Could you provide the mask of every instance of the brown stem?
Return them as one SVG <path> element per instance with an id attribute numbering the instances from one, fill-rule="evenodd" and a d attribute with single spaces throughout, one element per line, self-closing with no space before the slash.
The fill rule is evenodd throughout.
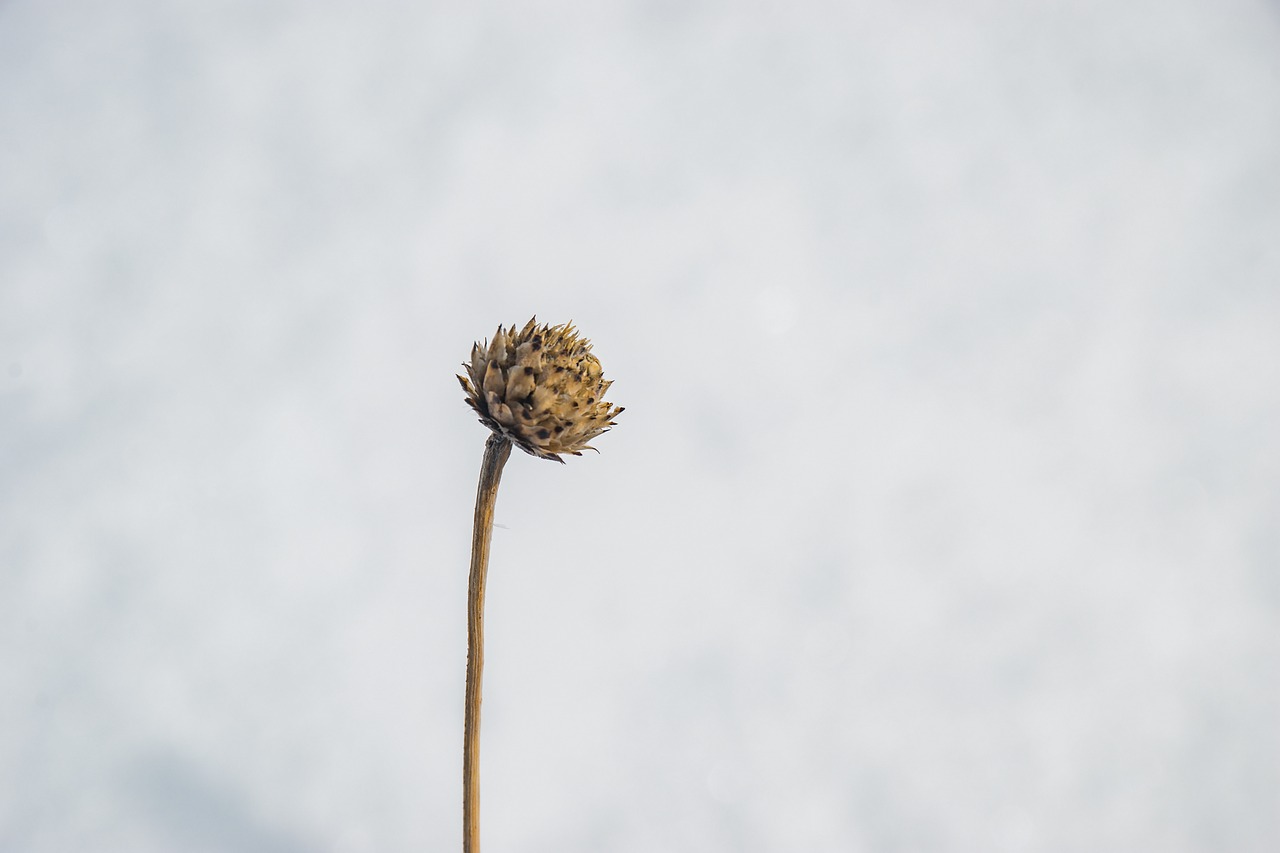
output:
<path id="1" fill-rule="evenodd" d="M 503 468 L 511 452 L 511 441 L 504 436 L 492 433 L 486 442 L 479 481 L 474 518 L 468 597 L 468 659 L 467 663 L 464 726 L 463 792 L 463 853 L 479 853 L 479 740 L 482 672 L 483 668 L 483 615 L 485 586 L 497 493 Z"/>

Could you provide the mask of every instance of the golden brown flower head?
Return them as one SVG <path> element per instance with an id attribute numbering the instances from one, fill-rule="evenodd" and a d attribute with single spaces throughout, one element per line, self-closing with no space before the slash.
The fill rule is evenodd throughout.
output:
<path id="1" fill-rule="evenodd" d="M 594 449 L 587 443 L 616 423 L 612 419 L 624 410 L 605 401 L 603 396 L 612 383 L 604 380 L 600 363 L 591 352 L 591 343 L 570 324 L 554 326 L 537 325 L 535 316 L 518 332 L 499 326 L 491 342 L 474 344 L 470 362 L 463 365 L 468 375 L 458 375 L 468 403 L 491 430 L 510 439 L 520 448 L 536 457 L 563 462 L 560 453 L 580 455 L 583 449 Z"/>

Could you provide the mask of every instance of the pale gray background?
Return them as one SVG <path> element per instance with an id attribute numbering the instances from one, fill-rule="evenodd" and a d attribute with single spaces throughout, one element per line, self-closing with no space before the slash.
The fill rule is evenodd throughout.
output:
<path id="1" fill-rule="evenodd" d="M 483 435 L 452 376 L 473 342 L 504 322 L 576 320 L 593 340 L 626 413 L 595 455 L 558 466 L 515 454 L 500 496 L 490 595 L 483 766 L 485 850 L 560 853 L 999 851 L 1277 851 L 1280 837 L 1280 4 L 1250 0 L 1146 2 L 577 3 L 7 1 L 0 3 L 0 851 L 443 852 L 458 849 L 466 560 Z"/>

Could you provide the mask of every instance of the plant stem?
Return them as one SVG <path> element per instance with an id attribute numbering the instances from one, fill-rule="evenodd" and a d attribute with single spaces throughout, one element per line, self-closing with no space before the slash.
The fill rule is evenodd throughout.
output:
<path id="1" fill-rule="evenodd" d="M 503 468 L 511 453 L 511 441 L 504 436 L 492 433 L 486 442 L 478 486 L 474 518 L 468 597 L 468 650 L 464 721 L 463 800 L 463 853 L 479 853 L 479 741 L 482 673 L 483 669 L 483 615 L 485 587 L 497 494 Z"/>

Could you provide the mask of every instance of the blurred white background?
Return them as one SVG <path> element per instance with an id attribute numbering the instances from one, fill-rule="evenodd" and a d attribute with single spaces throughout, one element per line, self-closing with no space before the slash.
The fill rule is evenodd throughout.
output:
<path id="1" fill-rule="evenodd" d="M 559 466 L 514 453 L 503 481 L 488 594 L 482 808 L 485 850 L 531 853 L 1010 851 L 1276 851 L 1280 846 L 1280 9 L 1274 0 L 1094 2 L 495 3 L 5 0 L 0 3 L 0 850 L 280 853 L 459 850 L 466 564 L 483 436 L 453 377 L 473 343 L 504 323 L 575 320 L 593 341 L 625 413 L 594 454 Z"/>

